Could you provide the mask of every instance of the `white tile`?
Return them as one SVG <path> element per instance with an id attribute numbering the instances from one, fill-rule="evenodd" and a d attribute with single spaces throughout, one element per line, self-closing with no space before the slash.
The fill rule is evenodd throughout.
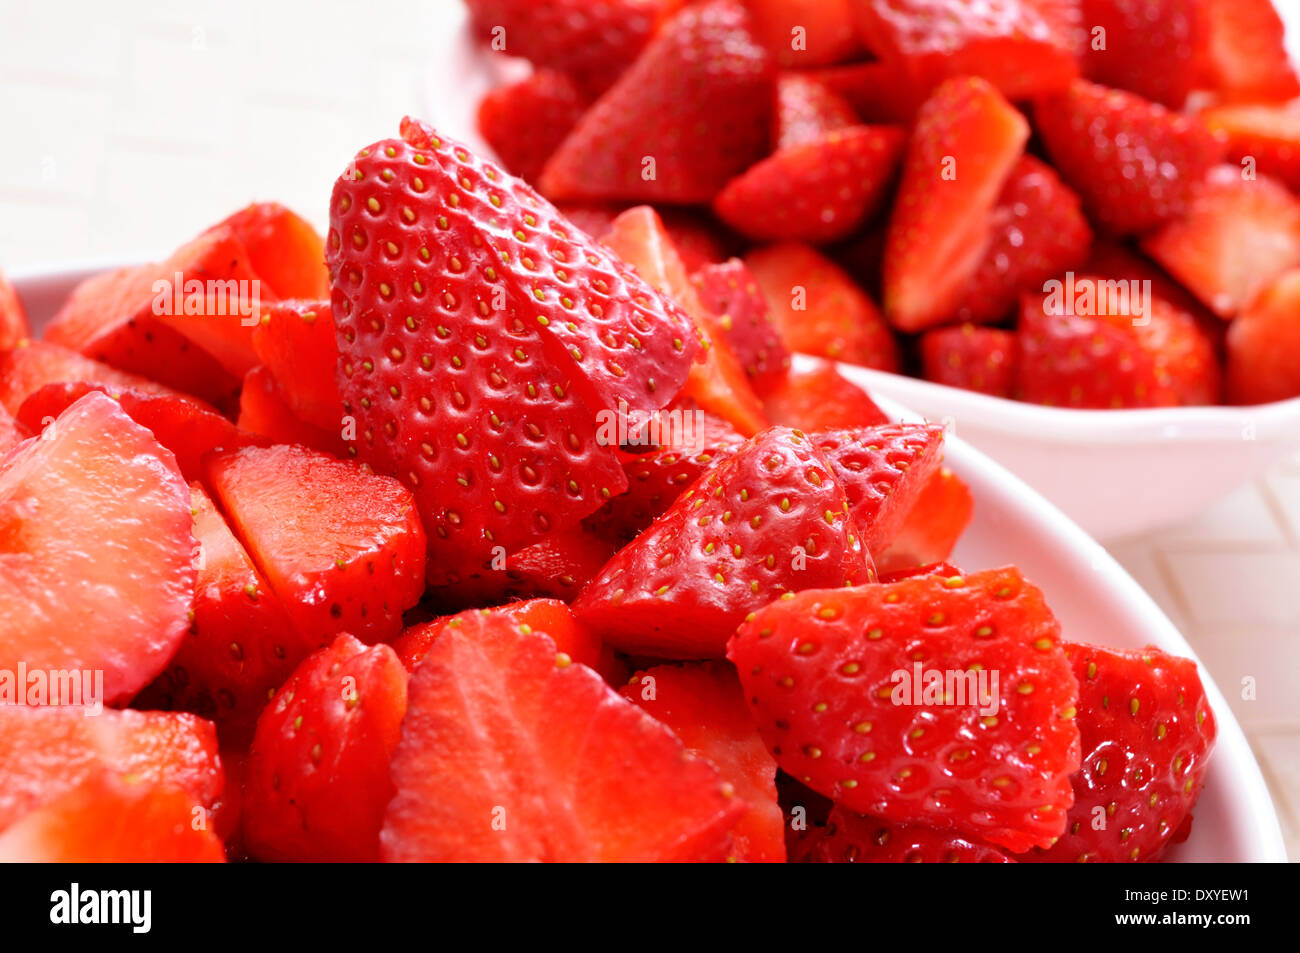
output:
<path id="1" fill-rule="evenodd" d="M 1219 624 L 1272 626 L 1293 632 L 1300 630 L 1300 553 L 1290 551 L 1233 553 L 1173 550 L 1163 552 L 1178 591 L 1188 609 L 1191 623 L 1206 626 Z"/>
<path id="2" fill-rule="evenodd" d="M 1162 547 L 1172 548 L 1173 545 L 1209 543 L 1216 547 L 1259 546 L 1285 546 L 1286 538 L 1278 526 L 1277 516 L 1269 506 L 1257 485 L 1251 483 L 1242 486 L 1223 498 L 1191 522 L 1159 533 L 1156 539 Z"/>
<path id="3" fill-rule="evenodd" d="M 1161 565 L 1159 552 L 1150 538 L 1145 537 L 1109 544 L 1108 549 L 1111 554 L 1148 593 L 1177 627 L 1184 630 L 1187 624 L 1187 614 L 1178 596 L 1168 583 L 1167 574 Z"/>
<path id="4" fill-rule="evenodd" d="M 1285 726 L 1300 728 L 1300 697 L 1295 690 L 1295 679 L 1300 670 L 1300 639 L 1293 628 L 1235 625 L 1201 626 L 1183 632 L 1226 698 L 1235 715 L 1245 727 L 1263 729 Z"/>
<path id="5" fill-rule="evenodd" d="M 1285 732 L 1253 732 L 1249 739 L 1267 781 L 1277 812 L 1291 862 L 1300 862 L 1300 728 Z"/>

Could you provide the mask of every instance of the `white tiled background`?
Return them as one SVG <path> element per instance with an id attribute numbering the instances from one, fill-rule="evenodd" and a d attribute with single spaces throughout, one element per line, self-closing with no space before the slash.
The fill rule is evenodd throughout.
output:
<path id="1" fill-rule="evenodd" d="M 92 257 L 128 259 L 162 254 L 249 200 L 274 197 L 322 225 L 332 180 L 360 146 L 394 132 L 401 114 L 421 111 L 420 77 L 455 0 L 317 0 L 309 4 L 260 0 L 36 3 L 0 0 L 0 137 L 0 265 L 9 269 Z M 1300 860 L 1300 598 L 1300 460 L 1298 454 L 1186 526 L 1115 545 L 1113 551 L 1187 635 L 1232 703 L 1272 786 L 1292 860 Z M 1255 701 L 1242 698 L 1242 679 L 1255 679 Z"/>

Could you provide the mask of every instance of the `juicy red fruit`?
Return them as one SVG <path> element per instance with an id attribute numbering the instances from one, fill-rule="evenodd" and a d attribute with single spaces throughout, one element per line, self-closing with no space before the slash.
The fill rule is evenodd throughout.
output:
<path id="1" fill-rule="evenodd" d="M 1016 860 L 1001 849 L 951 834 L 924 827 L 892 824 L 836 807 L 831 812 L 824 829 L 813 837 L 805 860 L 814 863 L 1010 863 Z"/>

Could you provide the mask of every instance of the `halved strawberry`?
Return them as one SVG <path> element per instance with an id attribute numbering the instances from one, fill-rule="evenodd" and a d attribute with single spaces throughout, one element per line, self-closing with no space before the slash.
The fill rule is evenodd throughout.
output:
<path id="1" fill-rule="evenodd" d="M 1172 109 L 1181 109 L 1189 93 L 1198 86 L 1204 67 L 1204 51 L 1210 36 L 1209 0 L 1081 0 L 1082 22 L 1090 37 L 1081 62 L 1087 77 L 1095 82 L 1129 91 Z"/>
<path id="2" fill-rule="evenodd" d="M 638 673 L 621 690 L 622 695 L 674 731 L 690 753 L 710 761 L 748 807 L 733 829 L 734 850 L 731 857 L 740 862 L 785 862 L 784 817 L 778 800 L 775 779 L 777 767 L 756 729 L 734 670 L 723 661 L 656 666 Z"/>
<path id="3" fill-rule="evenodd" d="M 262 282 L 269 287 L 262 289 L 265 300 L 284 299 L 321 300 L 329 295 L 328 273 L 325 267 L 323 240 L 311 224 L 288 208 L 276 202 L 252 203 L 231 215 L 208 231 L 213 232 L 228 229 L 236 236 L 247 252 L 249 264 Z"/>
<path id="4" fill-rule="evenodd" d="M 993 238 L 989 219 L 1008 177 L 1020 157 L 1030 132 L 1025 119 L 990 84 L 979 78 L 955 78 L 940 85 L 922 107 L 912 132 L 887 238 L 882 275 L 885 313 L 894 326 L 904 331 L 919 331 L 953 317 L 962 303 L 964 289 L 979 266 Z"/>
<path id="5" fill-rule="evenodd" d="M 586 102 L 577 85 L 568 75 L 551 70 L 537 70 L 522 80 L 491 90 L 478 105 L 477 126 L 480 133 L 510 172 L 530 182 L 536 181 L 549 158 L 586 111 Z"/>
<path id="6" fill-rule="evenodd" d="M 332 861 L 366 862 L 379 859 L 379 831 L 387 805 L 395 792 L 387 768 L 397 744 L 407 705 L 407 673 L 389 645 L 367 646 L 350 635 L 340 634 L 331 644 L 306 658 L 266 707 L 258 721 L 247 770 L 243 811 L 245 844 L 252 855 L 258 859 L 301 862 Z"/>
<path id="7" fill-rule="evenodd" d="M 1285 25 L 1271 0 L 1206 0 L 1209 18 L 1206 80 L 1221 100 L 1236 102 L 1281 102 L 1300 95 L 1300 83 L 1290 62 L 1284 41 Z"/>
<path id="8" fill-rule="evenodd" d="M 780 381 L 788 373 L 790 361 L 788 353 L 773 322 L 766 300 L 744 262 L 738 259 L 732 259 L 724 263 L 706 265 L 691 276 L 701 304 L 717 318 L 715 324 L 745 370 L 757 394 L 762 394 Z"/>
<path id="9" fill-rule="evenodd" d="M 930 478 L 888 546 L 876 556 L 879 572 L 897 575 L 906 570 L 942 563 L 950 557 L 957 542 L 972 518 L 974 507 L 973 494 L 967 485 L 949 468 L 943 466 Z"/>
<path id="10" fill-rule="evenodd" d="M 1300 269 L 1291 269 L 1278 277 L 1253 300 L 1230 325 L 1227 334 L 1227 396 L 1234 404 L 1257 404 L 1300 396 L 1300 364 L 1295 357 L 1300 351 Z"/>
<path id="11" fill-rule="evenodd" d="M 253 333 L 253 345 L 260 363 L 268 369 L 280 386 L 280 391 L 294 414 L 314 427 L 334 431 L 341 429 L 342 403 L 335 378 L 339 360 L 333 315 L 328 301 L 309 301 L 296 300 L 277 303 L 265 308 Z"/>
<path id="12" fill-rule="evenodd" d="M 800 75 L 824 85 L 851 105 L 862 122 L 910 125 L 928 91 L 918 89 L 903 63 L 878 60 L 802 71 Z"/>
<path id="13" fill-rule="evenodd" d="M 962 571 L 953 564 L 946 562 L 937 562 L 926 565 L 916 565 L 880 574 L 879 580 L 883 583 L 889 583 L 896 582 L 902 579 L 928 575 L 935 575 L 945 578 L 963 575 Z"/>
<path id="14" fill-rule="evenodd" d="M 862 49 L 852 17 L 852 0 L 746 0 L 752 17 L 754 33 L 780 65 L 803 67 L 828 65 L 854 58 Z"/>
<path id="15" fill-rule="evenodd" d="M 837 807 L 832 810 L 824 830 L 813 839 L 805 860 L 814 863 L 1015 863 L 1015 858 L 998 848 L 952 834 L 917 825 L 897 825 Z"/>
<path id="16" fill-rule="evenodd" d="M 822 362 L 810 370 L 791 372 L 779 386 L 764 396 L 764 410 L 774 425 L 793 428 L 809 432 L 888 423 L 888 418 L 862 388 L 846 379 L 831 362 Z"/>
<path id="17" fill-rule="evenodd" d="M 171 786 L 98 774 L 57 799 L 29 813 L 0 834 L 0 863 L 220 863 L 226 859 L 221 841 L 211 827 L 196 825 L 195 804 L 187 792 Z"/>
<path id="18" fill-rule="evenodd" d="M 168 784 L 184 790 L 193 804 L 209 810 L 221 794 L 224 779 L 213 724 L 189 714 L 105 709 L 97 715 L 72 707 L 45 702 L 31 708 L 24 704 L 0 704 L 0 829 L 4 829 L 30 811 L 59 798 L 98 773 L 110 773 L 119 779 Z"/>
<path id="19" fill-rule="evenodd" d="M 810 590 L 775 601 L 744 622 L 727 646 L 768 746 L 783 769 L 844 807 L 899 823 L 918 823 L 1019 851 L 1050 844 L 1063 832 L 1072 798 L 1069 777 L 1080 765 L 1079 730 L 1072 720 L 1079 690 L 1060 644 L 1060 628 L 1038 589 L 1011 567 L 947 579 L 931 575 L 841 590 Z"/>
<path id="20" fill-rule="evenodd" d="M 858 116 L 850 102 L 830 89 L 826 84 L 800 72 L 779 73 L 776 83 L 776 107 L 774 119 L 773 147 L 776 152 L 822 138 L 834 131 L 859 124 Z"/>
<path id="21" fill-rule="evenodd" d="M 301 447 L 284 446 L 252 447 L 215 456 L 209 464 L 209 483 L 237 535 L 287 611 L 298 635 L 310 645 L 327 645 L 337 633 L 347 631 L 368 642 L 385 641 L 402 629 L 401 613 L 415 604 L 424 591 L 425 538 L 411 493 L 398 482 L 350 461 L 341 461 Z"/>
<path id="22" fill-rule="evenodd" d="M 1136 652 L 1082 644 L 1065 645 L 1079 688 L 1077 723 L 1083 751 L 1081 768 L 1074 778 L 1074 803 L 1064 835 L 1046 850 L 1036 850 L 1020 859 L 1059 862 L 1125 862 L 1158 860 L 1189 816 L 1202 787 L 1218 729 L 1193 660 L 1171 656 L 1151 647 Z"/>
<path id="23" fill-rule="evenodd" d="M 24 306 L 15 289 L 2 272 L 0 272 L 0 351 L 7 350 L 16 346 L 21 341 L 31 336 Z"/>
<path id="24" fill-rule="evenodd" d="M 18 663 L 45 670 L 102 669 L 104 704 L 126 701 L 160 672 L 185 636 L 195 580 L 189 492 L 171 453 L 106 395 L 91 392 L 72 405 L 45 429 L 42 439 L 27 441 L 0 460 L 0 633 L 0 669 L 16 672 Z"/>
<path id="25" fill-rule="evenodd" d="M 268 367 L 258 366 L 247 372 L 240 394 L 237 423 L 240 431 L 255 437 L 257 443 L 264 445 L 269 443 L 296 444 L 340 458 L 348 458 L 348 444 L 342 435 L 345 431 L 346 418 L 340 406 L 334 428 L 328 430 L 315 426 L 298 416 L 290 405 L 290 396 Z"/>
<path id="26" fill-rule="evenodd" d="M 625 265 L 569 224 L 529 187 L 418 122 L 403 124 L 405 140 L 385 140 L 363 151 L 334 187 L 329 245 L 334 285 L 332 302 L 341 353 L 340 391 L 356 421 L 358 455 L 380 472 L 394 475 L 414 489 L 436 569 L 452 572 L 477 566 L 499 546 L 514 551 L 579 520 L 624 488 L 614 449 L 598 445 L 597 415 L 662 408 L 678 391 L 699 348 L 689 319 Z"/>
<path id="27" fill-rule="evenodd" d="M 781 339 L 789 350 L 891 371 L 898 369 L 898 348 L 890 328 L 865 292 L 839 267 L 811 247 L 796 243 L 784 243 L 751 250 L 744 260 L 768 305 Z"/>
<path id="28" fill-rule="evenodd" d="M 194 602 L 189 630 L 164 672 L 135 699 L 138 706 L 190 711 L 218 722 L 223 743 L 243 746 L 251 739 L 258 716 L 273 692 L 282 685 L 296 664 L 316 646 L 294 633 L 284 608 L 203 488 L 197 482 L 191 485 L 193 532 L 199 544 Z"/>
<path id="29" fill-rule="evenodd" d="M 1114 235 L 1146 232 L 1181 214 L 1187 207 L 1196 186 L 1223 154 L 1224 146 L 1198 117 L 1179 114 L 1133 94 L 1078 79 L 1066 92 L 1037 101 L 1034 111 L 1035 125 L 1061 177 L 1079 194 L 1091 219 Z"/>
<path id="30" fill-rule="evenodd" d="M 768 152 L 774 76 L 770 56 L 753 35 L 748 14 L 739 0 L 711 0 L 685 8 L 666 24 L 617 82 L 590 108 L 548 162 L 538 181 L 541 192 L 555 200 L 607 199 L 691 204 L 709 202 L 725 183 Z"/>
<path id="31" fill-rule="evenodd" d="M 1278 182 L 1266 176 L 1247 179 L 1241 166 L 1221 165 L 1211 169 L 1192 196 L 1185 213 L 1142 241 L 1143 249 L 1220 317 L 1230 318 L 1246 307 L 1263 288 L 1285 270 L 1300 264 L 1300 200 Z"/>
<path id="32" fill-rule="evenodd" d="M 26 430 L 19 425 L 4 407 L 0 404 L 0 456 L 27 436 Z"/>
<path id="33" fill-rule="evenodd" d="M 25 340 L 11 350 L 0 353 L 0 402 L 11 415 L 18 414 L 23 404 L 30 396 L 49 384 L 86 381 L 117 389 L 127 389 L 144 393 L 182 397 L 179 392 L 149 380 L 82 356 L 76 352 L 46 341 Z"/>
<path id="34" fill-rule="evenodd" d="M 663 516 L 612 559 L 573 604 L 575 614 L 613 646 L 628 653 L 663 658 L 718 658 L 723 654 L 726 640 L 746 614 L 781 594 L 804 588 L 849 585 L 874 578 L 869 556 L 850 512 L 844 489 L 810 439 L 795 431 L 773 428 L 759 434 L 693 483 Z"/>
<path id="35" fill-rule="evenodd" d="M 1257 172 L 1277 179 L 1294 191 L 1300 191 L 1300 101 L 1284 104 L 1234 104 L 1215 107 L 1203 111 L 1200 116 L 1212 130 L 1227 137 L 1228 145 L 1227 160 L 1243 168 L 1247 168 L 1247 160 Z"/>
<path id="36" fill-rule="evenodd" d="M 1009 399 L 1014 394 L 1017 372 L 1017 356 L 1016 335 L 1014 331 L 964 324 L 959 326 L 935 329 L 922 334 L 919 347 L 922 363 L 922 375 L 926 380 Z"/>
<path id="37" fill-rule="evenodd" d="M 388 808 L 381 837 L 383 859 L 391 861 L 679 861 L 724 859 L 730 852 L 729 832 L 747 808 L 709 763 L 691 756 L 671 730 L 619 696 L 586 666 L 571 663 L 544 634 L 524 634 L 513 621 L 495 614 L 466 613 L 466 625 L 447 629 L 433 644 L 411 678 L 409 707 L 390 772 L 398 792 Z"/>

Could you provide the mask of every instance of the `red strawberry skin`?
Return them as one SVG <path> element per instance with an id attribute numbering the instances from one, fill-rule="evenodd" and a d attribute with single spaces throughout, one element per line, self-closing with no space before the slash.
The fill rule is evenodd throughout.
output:
<path id="1" fill-rule="evenodd" d="M 1015 859 L 1003 850 L 954 835 L 920 826 L 891 824 L 836 807 L 831 812 L 824 830 L 814 835 L 805 860 L 814 863 L 1015 863 Z"/>
<path id="2" fill-rule="evenodd" d="M 31 336 L 24 306 L 16 291 L 4 274 L 0 271 L 0 351 L 7 350 L 16 346 L 18 342 Z"/>
<path id="3" fill-rule="evenodd" d="M 777 427 L 761 433 L 696 481 L 653 525 L 618 553 L 574 602 L 574 613 L 616 648 L 632 654 L 666 658 L 721 658 L 729 636 L 746 615 L 783 593 L 805 588 L 850 585 L 874 578 L 869 557 L 850 512 L 844 489 L 807 436 Z"/>
<path id="4" fill-rule="evenodd" d="M 924 333 L 919 341 L 924 378 L 934 382 L 1005 398 L 1011 398 L 1015 390 L 1018 352 L 1015 333 L 1004 329 L 979 327 L 971 323 L 958 326 L 935 329 Z"/>
<path id="5" fill-rule="evenodd" d="M 1284 273 L 1269 286 L 1230 324 L 1227 334 L 1227 392 L 1229 401 L 1239 404 L 1259 404 L 1300 396 L 1300 366 L 1294 357 L 1300 350 L 1300 269 L 1293 269 Z"/>
<path id="6" fill-rule="evenodd" d="M 536 181 L 548 159 L 585 112 L 586 104 L 577 86 L 566 74 L 541 69 L 522 80 L 490 91 L 479 104 L 476 122 L 480 133 L 510 172 L 530 182 Z"/>
<path id="7" fill-rule="evenodd" d="M 1074 778 L 1075 800 L 1064 835 L 1048 850 L 1035 850 L 1021 859 L 1057 862 L 1129 862 L 1158 861 L 1190 814 L 1203 785 L 1218 729 L 1193 660 L 1168 655 L 1150 647 L 1140 651 L 1127 651 L 1092 645 L 1066 644 L 1066 650 L 1079 686 L 1078 723 L 1083 753 L 1081 768 Z"/>
<path id="8" fill-rule="evenodd" d="M 551 158 L 538 181 L 542 193 L 554 200 L 617 200 L 692 204 L 709 202 L 729 180 L 762 157 L 769 147 L 774 78 L 770 56 L 753 36 L 747 11 L 737 0 L 714 0 L 685 8 L 667 23 L 622 77 L 591 108 Z"/>
<path id="9" fill-rule="evenodd" d="M 776 110 L 774 124 L 773 146 L 776 152 L 822 138 L 829 133 L 849 126 L 858 125 L 860 121 L 851 103 L 818 80 L 797 72 L 781 73 L 776 80 Z"/>
<path id="10" fill-rule="evenodd" d="M 1172 109 L 1180 109 L 1201 78 L 1210 24 L 1206 0 L 1081 0 L 1082 21 L 1091 35 L 1083 61 L 1085 72 L 1092 81 L 1132 92 Z M 1092 40 L 1104 37 L 1104 46 L 1098 50 Z"/>
<path id="11" fill-rule="evenodd" d="M 598 445 L 596 417 L 601 410 L 657 410 L 680 389 L 699 346 L 689 319 L 624 265 L 571 225 L 523 183 L 418 123 L 405 123 L 406 141 L 386 139 L 361 153 L 334 188 L 328 257 L 334 283 L 332 300 L 341 354 L 339 388 L 357 428 L 355 447 L 361 460 L 411 486 L 428 534 L 433 567 L 450 579 L 488 558 L 498 546 L 512 552 L 582 518 L 625 487 L 613 449 Z"/>
<path id="12" fill-rule="evenodd" d="M 762 394 L 786 375 L 789 368 L 789 355 L 774 324 L 766 299 L 743 261 L 732 259 L 724 263 L 704 265 L 692 278 L 702 305 L 717 317 L 716 324 L 747 373 L 756 393 Z"/>
<path id="13" fill-rule="evenodd" d="M 1205 0 L 1209 16 L 1207 60 L 1205 67 L 1205 84 L 1225 102 L 1282 102 L 1300 95 L 1300 82 L 1290 61 L 1285 42 L 1286 27 L 1272 0 Z"/>
<path id="14" fill-rule="evenodd" d="M 342 426 L 342 404 L 335 379 L 339 358 L 332 312 L 328 301 L 293 300 L 277 303 L 265 309 L 253 335 L 254 349 L 260 362 L 275 378 L 295 415 L 314 427 L 337 432 Z"/>
<path id="15" fill-rule="evenodd" d="M 746 0 L 753 18 L 755 32 L 781 66 L 810 67 L 831 64 L 852 58 L 861 51 L 861 44 L 856 32 L 852 12 L 852 0 Z"/>
<path id="16" fill-rule="evenodd" d="M 736 665 L 763 736 L 782 768 L 846 808 L 898 823 L 919 823 L 1017 851 L 1050 844 L 1062 833 L 1072 798 L 1069 777 L 1079 766 L 1079 730 L 1072 721 L 1079 690 L 1060 645 L 1059 626 L 1039 591 L 1013 567 L 949 579 L 926 576 L 844 590 L 809 590 L 772 603 L 743 624 L 729 644 L 728 656 Z M 905 688 L 894 673 L 911 673 L 917 663 L 935 672 L 966 672 L 976 665 L 999 676 L 997 714 L 980 704 L 895 704 L 890 695 Z"/>
<path id="17" fill-rule="evenodd" d="M 808 432 L 887 423 L 889 419 L 864 390 L 845 378 L 831 362 L 822 362 L 809 370 L 792 372 L 774 389 L 765 396 L 764 411 L 774 425 L 790 427 Z"/>
<path id="18" fill-rule="evenodd" d="M 909 569 L 941 563 L 950 557 L 960 537 L 972 519 L 975 503 L 971 489 L 950 469 L 942 466 L 928 481 L 889 544 L 879 556 L 879 568 L 882 573 L 896 573 Z"/>

